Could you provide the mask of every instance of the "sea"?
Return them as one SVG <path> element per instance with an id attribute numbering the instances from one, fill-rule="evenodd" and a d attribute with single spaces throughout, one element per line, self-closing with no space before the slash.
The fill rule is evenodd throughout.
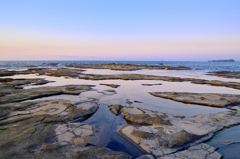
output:
<path id="1" fill-rule="evenodd" d="M 240 62 L 216 62 L 196 61 L 0 61 L 0 69 L 22 69 L 30 67 L 42 67 L 46 68 L 57 67 L 62 68 L 69 64 L 107 64 L 111 63 L 120 64 L 126 64 L 143 65 L 160 66 L 158 65 L 169 66 L 183 66 L 191 68 L 193 70 L 203 70 L 211 72 L 218 71 L 240 71 Z"/>

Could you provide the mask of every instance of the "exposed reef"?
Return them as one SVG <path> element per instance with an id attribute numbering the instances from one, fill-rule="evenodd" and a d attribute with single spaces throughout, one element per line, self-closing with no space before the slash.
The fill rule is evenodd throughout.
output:
<path id="1" fill-rule="evenodd" d="M 240 72 L 236 72 L 226 71 L 221 71 L 217 72 L 210 72 L 206 75 L 220 76 L 218 77 L 232 78 L 240 79 Z"/>
<path id="2" fill-rule="evenodd" d="M 22 90 L 16 89 L 9 89 L 1 90 L 0 93 L 1 94 L 0 99 L 0 104 L 2 104 L 14 102 L 18 102 L 27 100 L 34 99 L 51 96 L 55 95 L 68 94 L 74 95 L 78 95 L 82 92 L 89 90 L 92 87 L 85 85 L 70 85 L 68 86 L 50 87 L 44 87 L 28 89 L 20 89 Z"/>
<path id="3" fill-rule="evenodd" d="M 91 125 L 79 123 L 59 124 L 55 124 L 27 123 L 23 125 L 13 126 L 8 128 L 4 130 L 0 130 L 1 135 L 0 136 L 0 158 L 11 158 L 15 159 L 22 158 L 76 158 L 77 152 L 82 150 L 88 145 L 93 145 L 98 141 L 100 128 L 96 125 Z M 107 151 L 101 150 L 96 147 L 92 147 L 92 151 L 96 151 L 101 153 L 102 158 L 110 158 L 107 156 L 116 153 L 110 150 Z"/>
<path id="4" fill-rule="evenodd" d="M 101 85 L 110 86 L 108 87 L 116 88 L 120 87 L 120 85 L 112 84 L 99 84 Z"/>
<path id="5" fill-rule="evenodd" d="M 120 134 L 131 141 L 140 148 L 148 153 L 152 154 L 156 157 L 173 158 L 177 158 L 181 156 L 181 154 L 183 158 L 191 158 L 193 154 L 198 154 L 197 158 L 205 158 L 206 154 L 210 159 L 211 154 L 217 158 L 221 157 L 220 153 L 214 152 L 215 149 L 205 144 L 200 144 L 209 139 L 218 131 L 226 127 L 236 124 L 240 124 L 240 115 L 239 110 L 234 111 L 215 113 L 217 114 L 205 115 L 182 116 L 153 111 L 148 110 L 130 106 L 114 105 L 109 105 L 109 109 L 116 115 L 120 115 L 122 117 L 126 120 L 138 124 L 136 125 L 131 125 L 123 127 L 119 131 Z M 158 120 L 154 122 L 156 118 Z M 165 156 L 169 154 L 172 155 Z"/>
<path id="6" fill-rule="evenodd" d="M 119 80 L 117 79 L 124 80 L 159 80 L 173 82 L 190 82 L 196 84 L 201 84 L 206 85 L 227 87 L 235 89 L 240 89 L 240 82 L 227 82 L 216 80 L 208 80 L 192 78 L 171 77 L 167 76 L 157 76 L 151 75 L 131 74 L 110 75 L 104 75 L 86 74 L 82 74 L 83 70 L 73 69 L 41 69 L 35 68 L 37 69 L 30 69 L 23 71 L 6 71 L 0 72 L 0 77 L 2 76 L 6 76 L 22 74 L 33 74 L 44 75 L 60 77 L 60 76 L 76 78 L 88 80 Z"/>
<path id="7" fill-rule="evenodd" d="M 165 120 L 166 116 L 166 114 L 164 113 L 157 113 L 151 112 L 154 114 L 151 114 L 145 113 L 145 110 L 142 110 L 136 107 L 128 106 L 129 107 L 118 105 L 113 105 L 115 106 L 109 105 L 109 109 L 116 115 L 118 115 L 120 114 L 123 118 L 129 122 L 134 124 L 147 125 L 171 125 L 168 120 Z"/>
<path id="8" fill-rule="evenodd" d="M 73 85 L 63 86 L 47 87 L 43 87 L 28 89 L 23 89 L 23 88 L 26 84 L 30 85 L 43 84 L 48 83 L 48 81 L 41 79 L 16 79 L 2 78 L 0 84 L 0 104 L 15 102 L 26 101 L 24 100 L 35 99 L 50 96 L 64 94 L 78 95 L 82 92 L 84 92 L 89 90 L 94 86 L 86 85 Z"/>
<path id="9" fill-rule="evenodd" d="M 107 69 L 121 71 L 133 71 L 143 69 L 147 69 L 156 70 L 160 69 L 171 70 L 190 70 L 191 68 L 183 66 L 179 66 L 175 67 L 171 66 L 158 66 L 142 65 L 124 64 L 118 64 L 112 63 L 110 64 L 87 64 L 79 65 L 75 64 L 71 65 L 67 65 L 67 67 L 71 67 L 84 69 L 88 68 L 95 69 Z"/>
<path id="10" fill-rule="evenodd" d="M 89 98 L 78 102 L 74 102 L 66 100 L 57 99 L 44 101 L 44 100 L 32 102 L 24 102 L 4 104 L 0 105 L 0 142 L 0 158 L 37 158 L 41 155 L 41 158 L 50 158 L 54 157 L 59 158 L 73 158 L 75 152 L 80 148 L 86 147 L 87 145 L 96 143 L 98 140 L 98 136 L 100 129 L 97 125 L 82 124 L 80 122 L 86 119 L 95 113 L 99 107 L 97 101 L 94 99 Z M 105 155 L 113 152 L 109 150 Z M 71 122 L 79 122 L 77 123 L 69 123 Z"/>
<path id="11" fill-rule="evenodd" d="M 240 104 L 240 95 L 229 94 L 225 94 L 207 93 L 197 93 L 179 92 L 156 92 L 152 93 L 149 93 L 152 95 L 158 97 L 169 99 L 180 102 L 187 103 L 202 105 L 216 107 L 224 107 L 226 106 Z"/>
<path id="12" fill-rule="evenodd" d="M 82 92 L 90 90 L 92 86 L 88 85 L 73 85 L 54 87 L 43 87 L 28 89 L 24 89 L 24 86 L 28 85 L 45 84 L 50 82 L 42 79 L 20 79 L 2 78 L 0 82 L 1 91 L 0 100 L 0 158 L 10 158 L 14 159 L 23 158 L 88 158 L 96 157 L 101 158 L 131 158 L 129 155 L 123 152 L 118 152 L 105 148 L 96 147 L 94 146 L 98 141 L 101 129 L 96 125 L 83 124 L 81 122 L 92 116 L 98 109 L 98 100 L 91 98 L 83 99 L 76 102 L 61 99 L 47 100 L 29 101 L 29 99 L 35 99 L 48 96 L 64 94 L 73 95 L 78 95 Z"/>
<path id="13" fill-rule="evenodd" d="M 156 158 L 158 159 L 221 159 L 222 157 L 223 156 L 219 153 L 215 151 L 217 149 L 207 144 L 201 143 L 203 144 L 201 144 L 194 146 L 191 147 L 186 150 L 185 150 L 171 154 L 161 157 Z"/>
<path id="14" fill-rule="evenodd" d="M 125 153 L 121 152 L 113 151 L 107 148 L 94 147 L 90 146 L 92 147 L 86 147 L 79 150 L 80 151 L 75 152 L 73 156 L 74 158 L 75 159 L 83 158 L 88 159 L 131 159 L 131 156 L 130 156 Z"/>
<path id="15" fill-rule="evenodd" d="M 60 99 L 48 100 L 40 98 L 58 95 L 77 95 L 92 90 L 93 85 L 72 85 L 48 87 L 44 87 L 49 81 L 40 78 L 34 79 L 24 79 L 0 78 L 0 158 L 98 158 L 132 158 L 128 153 L 113 151 L 104 147 L 97 147 L 99 139 L 105 135 L 98 125 L 83 124 L 89 118 L 98 115 L 99 106 L 98 99 L 85 97 L 85 93 L 77 102 L 73 101 Z M 202 142 L 210 139 L 217 132 L 225 128 L 236 124 L 240 124 L 240 110 L 237 106 L 228 111 L 207 115 L 196 115 L 190 116 L 176 115 L 139 108 L 130 105 L 143 102 L 130 100 L 131 96 L 126 101 L 127 106 L 119 105 L 109 105 L 108 107 L 111 112 L 117 116 L 121 116 L 121 122 L 125 119 L 127 123 L 113 123 L 118 128 L 118 133 L 134 144 L 146 154 L 137 158 L 139 159 L 150 158 L 148 159 L 161 158 L 220 158 L 222 157 L 215 148 Z M 45 75 L 59 77 L 69 77 L 90 80 L 107 80 L 111 79 L 132 80 L 160 80 L 174 82 L 190 82 L 196 84 L 200 84 L 216 86 L 222 86 L 236 89 L 240 89 L 240 82 L 228 82 L 190 78 L 144 75 L 134 74 L 112 75 L 103 75 L 83 74 L 81 70 L 77 68 L 51 69 L 36 68 L 20 71 L 12 71 L 0 70 L 0 76 L 8 76 L 22 74 L 30 74 Z M 240 95 L 197 93 L 173 92 L 155 92 L 151 94 L 157 97 L 165 98 L 181 102 L 197 104 L 216 107 L 229 107 L 240 103 Z M 89 68 L 97 68 L 130 71 L 141 69 L 159 69 L 160 66 L 149 68 L 153 66 L 131 65 L 106 64 L 102 65 L 93 65 Z M 108 89 L 101 92 L 96 90 L 103 95 L 115 95 L 117 88 L 121 85 L 111 84 L 99 84 Z M 43 85 L 42 87 L 26 89 L 25 86 L 31 86 L 33 85 Z M 161 84 L 141 84 L 144 86 L 149 86 L 162 85 Z M 164 66 L 160 69 L 180 69 L 181 68 L 167 68 L 170 66 Z"/>
<path id="16" fill-rule="evenodd" d="M 7 104 L 3 104 L 0 108 L 1 112 L 5 112 L 0 114 L 0 125 L 13 124 L 11 123 L 17 124 L 19 121 L 19 124 L 27 122 L 37 122 L 39 121 L 43 123 L 65 123 L 71 121 L 82 121 L 90 116 L 95 113 L 98 109 L 99 108 L 97 103 L 94 99 L 90 99 L 82 101 L 77 102 L 73 102 L 59 99 L 59 100 L 40 101 L 34 102 L 24 102 L 12 104 L 13 103 Z M 88 103 L 90 104 L 85 104 Z"/>
<path id="17" fill-rule="evenodd" d="M 173 82 L 190 82 L 196 84 L 201 84 L 205 85 L 218 86 L 227 87 L 235 89 L 240 89 L 240 82 L 227 82 L 216 80 L 208 80 L 192 78 L 182 78 L 178 77 L 160 76 L 147 75 L 135 74 L 131 74 L 113 75 L 101 75 L 87 74 L 83 74 L 79 76 L 79 79 L 94 80 L 119 80 L 117 79 L 126 80 L 159 80 Z"/>
<path id="18" fill-rule="evenodd" d="M 159 85 L 163 85 L 160 83 L 156 83 L 158 84 L 140 84 L 143 86 L 152 86 Z"/>
<path id="19" fill-rule="evenodd" d="M 3 89 L 23 89 L 24 86 L 29 85 L 43 85 L 48 83 L 52 81 L 48 81 L 40 78 L 32 79 L 20 79 L 4 78 L 0 78 L 0 88 Z"/>
<path id="20" fill-rule="evenodd" d="M 79 73 L 80 75 L 82 71 L 83 73 L 83 70 L 75 69 L 69 69 L 65 68 L 59 69 L 55 69 L 39 68 L 30 68 L 26 70 L 16 71 L 1 70 L 0 73 L 0 77 L 9 76 L 17 75 L 22 74 L 30 74 L 45 75 L 59 77 L 63 76 L 72 77 L 78 77 Z"/>

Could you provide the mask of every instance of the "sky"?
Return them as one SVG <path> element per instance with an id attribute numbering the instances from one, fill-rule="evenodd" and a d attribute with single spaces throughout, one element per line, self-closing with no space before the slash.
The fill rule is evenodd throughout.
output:
<path id="1" fill-rule="evenodd" d="M 240 61 L 240 0 L 174 0 L 40 0 L 36 1 L 32 0 L 0 0 L 0 61 L 3 60 L 156 60 L 185 61 L 187 60 L 200 61 L 220 59 L 233 59 Z"/>

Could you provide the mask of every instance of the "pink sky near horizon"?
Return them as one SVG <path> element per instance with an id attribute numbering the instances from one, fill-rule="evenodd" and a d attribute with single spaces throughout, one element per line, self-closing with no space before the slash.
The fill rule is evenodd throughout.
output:
<path id="1" fill-rule="evenodd" d="M 63 56 L 67 56 L 71 59 L 76 59 L 76 57 L 84 59 L 84 57 L 93 57 L 100 60 L 108 59 L 108 57 L 113 57 L 120 60 L 129 58 L 139 60 L 149 59 L 164 60 L 190 60 L 188 59 L 197 60 L 204 60 L 224 58 L 232 58 L 240 61 L 239 55 L 240 49 L 240 36 L 235 35 L 233 36 L 216 36 L 182 37 L 160 38 L 151 37 L 135 38 L 81 38 L 62 35 L 43 35 L 34 33 L 30 34 L 26 32 L 19 32 L 8 30 L 4 31 L 0 31 L 1 36 L 0 39 L 0 56 L 1 60 L 32 60 L 36 58 L 40 60 L 46 60 L 47 56 L 54 58 L 59 58 L 59 60 L 64 60 Z"/>

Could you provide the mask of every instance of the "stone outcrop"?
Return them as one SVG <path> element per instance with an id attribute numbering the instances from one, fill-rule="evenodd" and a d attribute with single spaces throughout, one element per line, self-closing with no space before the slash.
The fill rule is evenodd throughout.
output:
<path id="1" fill-rule="evenodd" d="M 206 75 L 220 76 L 218 77 L 232 78 L 240 79 L 240 72 L 236 72 L 226 71 L 220 71 L 216 72 L 210 72 Z"/>
<path id="2" fill-rule="evenodd" d="M 186 150 L 178 152 L 161 157 L 156 158 L 159 159 L 221 159 L 222 157 L 222 155 L 214 150 L 216 150 L 216 148 L 212 147 L 209 145 L 203 143 L 189 148 Z"/>
<path id="3" fill-rule="evenodd" d="M 40 98 L 50 96 L 63 94 L 78 95 L 82 92 L 84 92 L 89 90 L 94 86 L 88 85 L 73 85 L 63 86 L 47 87 L 43 87 L 28 89 L 23 89 L 22 85 L 23 86 L 26 84 L 44 84 L 48 82 L 48 81 L 40 79 L 36 79 L 28 80 L 27 79 L 21 80 L 17 79 L 13 79 L 9 82 L 1 82 L 0 85 L 0 104 L 10 103 L 13 102 L 18 102 L 27 100 Z M 7 81 L 9 79 L 3 79 Z"/>
<path id="4" fill-rule="evenodd" d="M 92 147 L 87 147 L 83 148 L 80 150 L 74 153 L 73 158 L 74 156 L 74 159 L 84 158 L 87 159 L 89 158 L 94 159 L 131 159 L 131 158 L 128 154 L 121 152 L 113 151 L 107 148 L 101 148 L 90 146 Z"/>
<path id="5" fill-rule="evenodd" d="M 100 130 L 100 128 L 96 125 L 90 125 L 79 123 L 68 123 L 70 124 L 65 124 L 57 125 L 55 129 L 56 139 L 56 144 L 62 146 L 70 144 L 72 144 L 80 146 L 85 146 L 88 144 L 93 144 L 97 141 L 97 137 L 96 135 Z"/>
<path id="6" fill-rule="evenodd" d="M 20 79 L 4 78 L 0 78 L 0 88 L 3 89 L 22 89 L 24 86 L 29 85 L 43 85 L 48 83 L 52 81 L 48 81 L 44 79 L 39 78 L 31 79 Z"/>
<path id="7" fill-rule="evenodd" d="M 140 84 L 143 86 L 152 86 L 159 85 L 163 85 L 160 83 L 156 83 L 158 84 Z"/>
<path id="8" fill-rule="evenodd" d="M 126 80 L 159 80 L 173 82 L 190 82 L 196 84 L 208 85 L 215 86 L 219 86 L 231 88 L 236 89 L 240 89 L 240 82 L 227 82 L 216 80 L 208 80 L 192 78 L 182 78 L 178 77 L 160 76 L 147 75 L 135 74 L 130 74 L 112 75 L 103 75 L 85 74 L 81 74 L 80 76 L 79 74 L 79 79 L 94 80 L 119 80 L 117 79 Z"/>
<path id="9" fill-rule="evenodd" d="M 119 71 L 133 71 L 142 69 L 159 70 L 157 69 L 164 70 L 189 70 L 192 68 L 181 66 L 174 67 L 172 66 L 158 66 L 142 65 L 124 64 L 119 64 L 111 63 L 109 64 L 91 64 L 77 65 L 75 64 L 71 65 L 67 65 L 68 67 L 72 67 L 84 69 L 84 68 L 99 69 L 107 69 Z"/>
<path id="10" fill-rule="evenodd" d="M 89 144 L 95 144 L 98 139 L 98 135 L 100 130 L 98 126 L 78 123 L 62 124 L 39 124 L 34 123 L 30 124 L 27 124 L 19 126 L 13 126 L 9 128 L 4 130 L 0 130 L 1 135 L 0 136 L 0 158 L 40 158 L 38 157 L 45 158 L 54 158 L 52 157 L 61 158 L 73 158 L 76 149 L 83 148 Z M 92 150 L 97 149 L 96 147 Z"/>
<path id="11" fill-rule="evenodd" d="M 194 79 L 196 80 L 192 80 L 191 83 L 198 84 L 206 85 L 217 86 L 226 87 L 236 89 L 240 89 L 240 82 L 227 82 L 216 80 L 208 80 L 198 79 Z"/>
<path id="12" fill-rule="evenodd" d="M 0 114 L 0 125 L 4 125 L 14 123 L 18 123 L 18 122 L 22 123 L 26 122 L 31 121 L 30 118 L 36 118 L 32 121 L 40 121 L 43 123 L 65 123 L 71 121 L 82 121 L 84 120 L 93 114 L 97 111 L 99 107 L 97 103 L 93 98 L 92 101 L 86 100 L 87 101 L 73 102 L 65 100 L 51 100 L 47 101 L 29 102 L 10 104 L 1 105 L 0 110 L 4 112 Z M 88 103 L 90 104 L 85 104 Z"/>
<path id="13" fill-rule="evenodd" d="M 209 139 L 214 135 L 214 133 L 226 127 L 236 124 L 240 124 L 240 109 L 234 111 L 215 113 L 217 114 L 205 115 L 182 116 L 152 111 L 131 106 L 113 105 L 108 108 L 116 115 L 120 115 L 128 121 L 133 121 L 139 125 L 126 126 L 118 130 L 120 134 L 131 141 L 140 148 L 149 153 L 155 156 L 159 157 L 179 151 L 186 148 L 191 147 Z M 156 123 L 151 121 L 156 117 L 159 118 L 160 115 L 160 120 Z M 137 115 L 137 118 L 134 116 Z"/>
<path id="14" fill-rule="evenodd" d="M 126 80 L 159 80 L 173 82 L 190 82 L 195 84 L 199 84 L 215 86 L 219 86 L 231 88 L 236 89 L 240 89 L 240 82 L 227 82 L 216 80 L 208 80 L 192 78 L 182 78 L 178 77 L 160 76 L 148 75 L 134 74 L 130 74 L 110 75 L 101 75 L 89 74 L 85 74 L 81 73 L 83 72 L 82 70 L 70 69 L 55 69 L 57 70 L 49 69 L 39 69 L 35 68 L 37 69 L 31 69 L 24 71 L 8 71 L 0 72 L 0 77 L 3 76 L 13 75 L 22 74 L 31 74 L 46 75 L 59 77 L 62 76 L 66 77 L 71 77 L 88 80 L 119 80 L 117 79 Z M 60 73 L 65 71 L 70 72 L 72 72 L 68 74 L 69 73 Z"/>
<path id="15" fill-rule="evenodd" d="M 165 113 L 162 113 L 145 110 L 136 107 L 130 106 L 113 105 L 109 105 L 109 109 L 116 115 L 120 115 L 126 120 L 129 122 L 136 124 L 147 125 L 171 125 L 169 121 L 164 119 L 167 117 Z"/>
<path id="16" fill-rule="evenodd" d="M 112 84 L 99 84 L 101 85 L 110 86 L 108 87 L 116 88 L 120 87 L 120 85 Z"/>
<path id="17" fill-rule="evenodd" d="M 180 102 L 194 104 L 209 106 L 216 107 L 224 107 L 229 105 L 233 105 L 240 104 L 240 95 L 229 94 L 225 94 L 207 93 L 197 93 L 179 92 L 155 92 L 153 93 L 149 93 L 152 95 L 158 97 L 169 99 Z"/>
<path id="18" fill-rule="evenodd" d="M 82 70 L 74 69 L 69 69 L 65 68 L 59 69 L 55 69 L 39 68 L 29 68 L 28 70 L 18 71 L 12 71 L 4 70 L 0 71 L 0 77 L 9 76 L 17 75 L 22 74 L 30 74 L 45 75 L 58 77 L 62 76 L 69 77 L 78 77 L 79 74 L 81 74 Z"/>

